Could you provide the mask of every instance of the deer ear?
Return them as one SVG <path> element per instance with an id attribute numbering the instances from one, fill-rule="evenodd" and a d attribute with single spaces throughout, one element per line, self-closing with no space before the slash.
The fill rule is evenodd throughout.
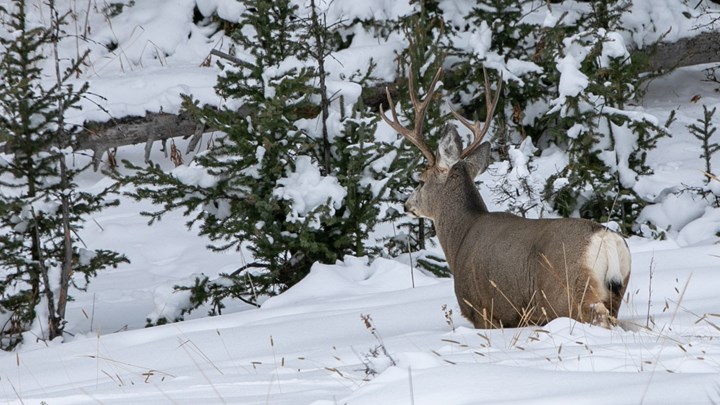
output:
<path id="1" fill-rule="evenodd" d="M 489 142 L 485 142 L 478 147 L 475 151 L 465 158 L 465 162 L 470 163 L 470 174 L 473 179 L 478 175 L 483 173 L 486 170 L 490 163 L 490 151 L 491 147 Z"/>
<path id="2" fill-rule="evenodd" d="M 444 134 L 438 145 L 438 150 L 436 155 L 438 156 L 438 167 L 448 169 L 454 165 L 459 159 L 462 148 L 462 142 L 455 126 L 451 124 L 447 124 L 444 130 Z"/>

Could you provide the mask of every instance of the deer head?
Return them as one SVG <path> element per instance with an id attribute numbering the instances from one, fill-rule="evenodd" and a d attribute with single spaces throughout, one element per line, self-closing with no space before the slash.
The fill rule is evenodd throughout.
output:
<path id="1" fill-rule="evenodd" d="M 447 181 L 452 168 L 459 162 L 463 162 L 469 176 L 473 179 L 488 167 L 490 160 L 490 143 L 481 143 L 490 126 L 502 86 L 502 77 L 498 79 L 495 95 L 491 96 L 487 72 L 484 68 L 486 108 L 486 118 L 481 128 L 480 122 L 471 123 L 453 110 L 452 115 L 472 132 L 473 140 L 468 147 L 464 148 L 460 137 L 454 125 L 450 124 L 446 125 L 443 136 L 439 142 L 437 150 L 434 154 L 423 138 L 422 130 L 427 108 L 434 95 L 437 82 L 443 70 L 438 69 L 423 100 L 419 99 L 414 87 L 414 79 L 411 72 L 409 83 L 410 98 L 415 112 L 414 129 L 409 129 L 399 122 L 392 97 L 387 90 L 387 97 L 393 119 L 389 120 L 381 109 L 381 115 L 386 123 L 419 148 L 429 162 L 419 177 L 419 184 L 405 204 L 406 211 L 416 216 L 433 219 L 440 208 L 437 196 L 443 195 L 443 190 L 448 186 Z"/>

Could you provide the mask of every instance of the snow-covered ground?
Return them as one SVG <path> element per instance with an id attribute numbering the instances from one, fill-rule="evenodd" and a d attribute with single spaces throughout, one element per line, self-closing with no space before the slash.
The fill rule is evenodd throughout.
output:
<path id="1" fill-rule="evenodd" d="M 688 244 L 672 236 L 664 241 L 630 238 L 634 266 L 627 300 L 619 313 L 623 327 L 607 330 L 559 318 L 544 327 L 478 331 L 459 315 L 450 279 L 438 279 L 415 270 L 413 287 L 409 266 L 397 261 L 348 258 L 336 265 L 316 265 L 306 279 L 282 295 L 269 300 L 258 310 L 238 305 L 227 310 L 230 314 L 144 329 L 145 318 L 172 314 L 179 297 L 172 293 L 172 285 L 190 283 L 196 273 L 214 274 L 235 269 L 245 259 L 241 253 L 212 254 L 203 247 L 207 243 L 185 228 L 183 216 L 173 213 L 151 228 L 137 213 L 150 207 L 124 198 L 120 206 L 99 214 L 85 226 L 84 240 L 99 246 L 121 246 L 133 263 L 100 273 L 85 292 L 76 292 L 68 310 L 69 330 L 75 335 L 64 342 L 28 342 L 16 353 L 0 353 L 0 395 L 6 403 L 89 404 L 161 403 L 322 404 L 622 403 L 720 403 L 720 309 L 716 286 L 720 285 L 720 246 L 712 239 Z M 700 107 L 688 100 L 699 93 L 706 103 L 719 104 L 716 89 L 701 82 L 701 67 L 684 69 L 654 82 L 644 106 L 658 115 L 669 106 L 678 107 L 683 120 L 694 119 Z M 688 178 L 698 169 L 697 148 L 688 133 L 679 131 L 651 157 L 657 173 L 652 180 L 660 184 L 672 175 Z M 109 182 L 99 173 L 86 173 L 82 180 L 89 189 Z M 121 149 L 123 156 L 142 159 L 143 147 Z M 361 318 L 370 315 L 373 332 Z M 667 209 L 687 209 L 679 202 Z M 162 161 L 162 153 L 156 149 L 154 158 Z"/>
<path id="2" fill-rule="evenodd" d="M 112 248 L 126 254 L 132 263 L 99 273 L 85 292 L 75 290 L 68 308 L 68 336 L 63 343 L 28 340 L 14 353 L 0 353 L 0 404 L 319 404 L 587 404 L 681 404 L 720 403 L 720 246 L 715 235 L 720 229 L 720 212 L 695 202 L 688 194 L 664 198 L 680 185 L 696 186 L 703 183 L 700 143 L 685 128 L 702 114 L 702 105 L 720 106 L 720 84 L 705 82 L 702 67 L 689 67 L 654 80 L 639 108 L 664 122 L 671 109 L 677 109 L 678 119 L 671 127 L 674 137 L 662 139 L 648 160 L 656 175 L 641 179 L 638 188 L 661 201 L 645 214 L 672 227 L 665 241 L 630 238 L 633 266 L 627 299 L 620 312 L 621 327 L 608 330 L 560 318 L 542 327 L 478 331 L 460 316 L 450 279 L 439 279 L 409 268 L 407 259 L 372 261 L 350 257 L 335 265 L 316 265 L 306 279 L 280 296 L 267 300 L 259 310 L 235 303 L 220 317 L 204 318 L 200 309 L 183 322 L 145 329 L 146 320 L 174 314 L 184 297 L 171 287 L 190 284 L 196 275 L 234 271 L 249 259 L 247 252 L 213 253 L 205 249 L 207 242 L 186 228 L 181 213 L 171 213 L 150 228 L 138 213 L 153 207 L 121 196 L 121 204 L 88 220 L 82 235 L 89 247 Z M 138 0 L 128 16 L 109 25 L 96 13 L 91 16 L 96 47 L 88 75 L 93 91 L 106 97 L 101 109 L 88 102 L 79 118 L 100 119 L 149 111 L 177 111 L 180 92 L 211 102 L 216 69 L 200 65 L 221 37 L 180 29 L 163 32 L 168 20 L 186 21 L 194 0 L 158 1 Z M 83 188 L 100 189 L 110 181 L 99 173 L 87 172 L 80 179 Z M 141 162 L 143 146 L 121 148 L 117 157 Z M 207 1 L 206 6 L 232 15 L 231 1 Z M 155 146 L 152 159 L 173 166 Z M 104 42 L 118 41 L 121 51 L 107 52 Z M 350 69 L 357 61 L 344 54 L 343 66 Z M 375 1 L 395 13 L 393 2 Z M 393 46 L 371 48 L 392 55 Z M 360 5 L 345 12 L 359 13 Z M 190 38 L 179 44 L 172 38 Z"/>
<path id="3" fill-rule="evenodd" d="M 608 330 L 560 318 L 543 327 L 497 330 L 477 330 L 459 316 L 451 280 L 434 278 L 415 270 L 413 289 L 409 266 L 380 258 L 369 265 L 364 259 L 350 258 L 334 266 L 316 265 L 307 278 L 284 294 L 266 301 L 262 308 L 146 329 L 140 328 L 144 316 L 167 297 L 168 285 L 201 268 L 217 268 L 238 258 L 231 255 L 210 256 L 183 230 L 181 218 L 169 218 L 151 229 L 134 220 L 133 204 L 127 203 L 123 212 L 98 218 L 108 234 L 123 229 L 133 264 L 101 274 L 86 294 L 77 293 L 69 311 L 74 337 L 67 343 L 26 343 L 19 352 L 0 355 L 0 395 L 9 403 L 46 404 L 212 404 L 340 404 L 609 403 L 683 404 L 720 402 L 720 317 L 717 300 L 719 246 L 713 244 L 679 248 L 673 241 L 630 240 L 634 260 L 628 300 L 620 311 L 623 328 Z M 115 332 L 124 324 L 133 330 Z M 370 316 L 370 326 L 361 317 Z"/>

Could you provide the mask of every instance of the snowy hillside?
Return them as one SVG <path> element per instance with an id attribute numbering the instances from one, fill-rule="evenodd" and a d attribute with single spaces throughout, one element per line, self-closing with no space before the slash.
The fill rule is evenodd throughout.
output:
<path id="1" fill-rule="evenodd" d="M 287 292 L 266 302 L 262 308 L 146 329 L 115 332 L 118 324 L 139 328 L 138 320 L 154 306 L 171 305 L 164 283 L 198 268 L 200 248 L 184 240 L 181 221 L 164 221 L 162 236 L 128 220 L 132 207 L 125 212 L 99 219 L 108 232 L 119 227 L 134 238 L 126 243 L 136 246 L 133 265 L 100 275 L 88 294 L 79 294 L 70 311 L 76 335 L 67 342 L 25 344 L 20 351 L 0 357 L 1 392 L 7 403 L 90 404 L 200 404 L 464 404 L 485 403 L 554 404 L 560 403 L 683 404 L 713 403 L 720 399 L 717 297 L 719 247 L 712 245 L 679 248 L 674 242 L 630 241 L 634 261 L 629 300 L 621 309 L 622 328 L 604 329 L 560 318 L 545 326 L 498 330 L 477 330 L 459 316 L 451 280 L 434 278 L 415 270 L 413 289 L 409 266 L 378 258 L 371 266 L 362 259 L 349 258 L 336 266 L 316 265 L 308 277 Z M 205 267 L 221 266 L 222 259 L 205 260 Z M 157 245 L 158 237 L 174 243 Z M 361 317 L 369 315 L 369 326 Z"/>
<path id="2" fill-rule="evenodd" d="M 81 236 L 89 248 L 110 246 L 128 256 L 131 263 L 98 273 L 85 291 L 74 290 L 67 311 L 67 338 L 50 342 L 33 339 L 31 333 L 15 353 L 0 352 L 0 404 L 373 404 L 693 404 L 720 403 L 720 249 L 720 209 L 708 206 L 689 193 L 674 193 L 684 187 L 703 186 L 705 177 L 700 145 L 686 127 L 702 116 L 702 105 L 720 107 L 720 84 L 705 81 L 704 66 L 693 66 L 654 79 L 637 110 L 665 121 L 673 109 L 678 113 L 669 138 L 663 138 L 647 160 L 655 174 L 639 179 L 637 187 L 648 200 L 656 199 L 642 214 L 668 230 L 665 241 L 630 237 L 633 266 L 627 297 L 619 314 L 620 326 L 609 330 L 560 318 L 542 327 L 479 331 L 460 315 L 451 280 L 410 267 L 407 255 L 394 260 L 348 257 L 334 265 L 315 264 L 309 276 L 283 294 L 267 299 L 259 309 L 235 301 L 218 317 L 205 317 L 203 307 L 181 322 L 144 329 L 147 321 L 176 316 L 188 297 L 172 287 L 191 284 L 196 276 L 231 272 L 253 259 L 248 251 L 215 253 L 205 249 L 209 241 L 188 230 L 181 212 L 173 212 L 151 227 L 140 213 L 153 207 L 122 196 L 120 206 L 109 208 L 87 221 Z M 211 27 L 205 30 L 192 23 L 194 9 L 232 21 L 241 10 L 232 0 L 138 0 L 112 20 L 103 15 L 101 2 L 63 2 L 84 17 L 74 20 L 72 30 L 90 30 L 90 62 L 85 77 L 93 94 L 70 119 L 102 121 L 150 112 L 178 112 L 181 93 L 190 93 L 205 103 L 222 104 L 212 89 L 219 69 L 204 62 L 212 49 L 228 49 L 228 39 Z M 354 47 L 338 54 L 330 71 L 335 78 L 366 65 L 368 54 L 386 62 L 375 73 L 389 81 L 394 76 L 393 53 L 400 45 L 392 40 L 382 43 L 358 33 Z M 334 18 L 345 16 L 401 16 L 411 6 L 399 1 L 354 2 L 335 0 L 331 8 Z M 659 24 L 656 33 L 672 28 L 672 38 L 690 35 L 693 27 L 677 17 L 676 1 L 639 1 Z M 99 172 L 86 171 L 79 179 L 83 190 L 100 190 L 113 181 Z M 144 145 L 120 148 L 118 157 L 142 164 Z M 156 144 L 151 157 L 170 171 L 173 165 Z M 62 43 L 67 56 L 77 53 L 74 41 Z M 654 38 L 648 33 L 633 38 L 639 45 Z M 494 181 L 490 172 L 479 179 L 485 184 Z M 641 26 L 646 20 L 638 17 L 627 24 Z M 481 192 L 492 202 L 490 191 L 481 184 Z M 183 151 L 187 141 L 177 141 Z M 443 254 L 437 245 L 432 254 Z"/>

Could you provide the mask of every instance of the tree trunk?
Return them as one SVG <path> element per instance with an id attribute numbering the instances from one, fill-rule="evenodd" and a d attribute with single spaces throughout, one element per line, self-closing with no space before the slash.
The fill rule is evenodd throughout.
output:
<path id="1" fill-rule="evenodd" d="M 145 160 L 148 161 L 153 142 L 162 141 L 176 137 L 187 137 L 198 134 L 202 135 L 203 126 L 184 114 L 177 115 L 165 113 L 149 113 L 144 117 L 126 117 L 105 123 L 90 123 L 86 125 L 87 129 L 78 136 L 78 150 L 92 150 L 94 166 L 96 170 L 101 162 L 103 154 L 114 148 L 121 146 L 133 145 L 142 143 L 146 143 Z"/>
<path id="2" fill-rule="evenodd" d="M 60 279 L 60 283 L 57 301 L 57 307 L 56 311 L 59 324 L 56 329 L 61 333 L 64 327 L 64 322 L 68 297 L 69 283 L 72 272 L 73 264 L 73 244 L 70 226 L 70 202 L 67 194 L 63 192 L 61 199 L 62 224 L 64 240 L 63 239 L 64 255 L 61 270 Z M 60 159 L 60 165 L 61 183 L 63 183 L 63 191 L 67 190 L 67 170 L 64 158 L 61 154 Z M 54 338 L 51 333 L 50 340 Z"/>

